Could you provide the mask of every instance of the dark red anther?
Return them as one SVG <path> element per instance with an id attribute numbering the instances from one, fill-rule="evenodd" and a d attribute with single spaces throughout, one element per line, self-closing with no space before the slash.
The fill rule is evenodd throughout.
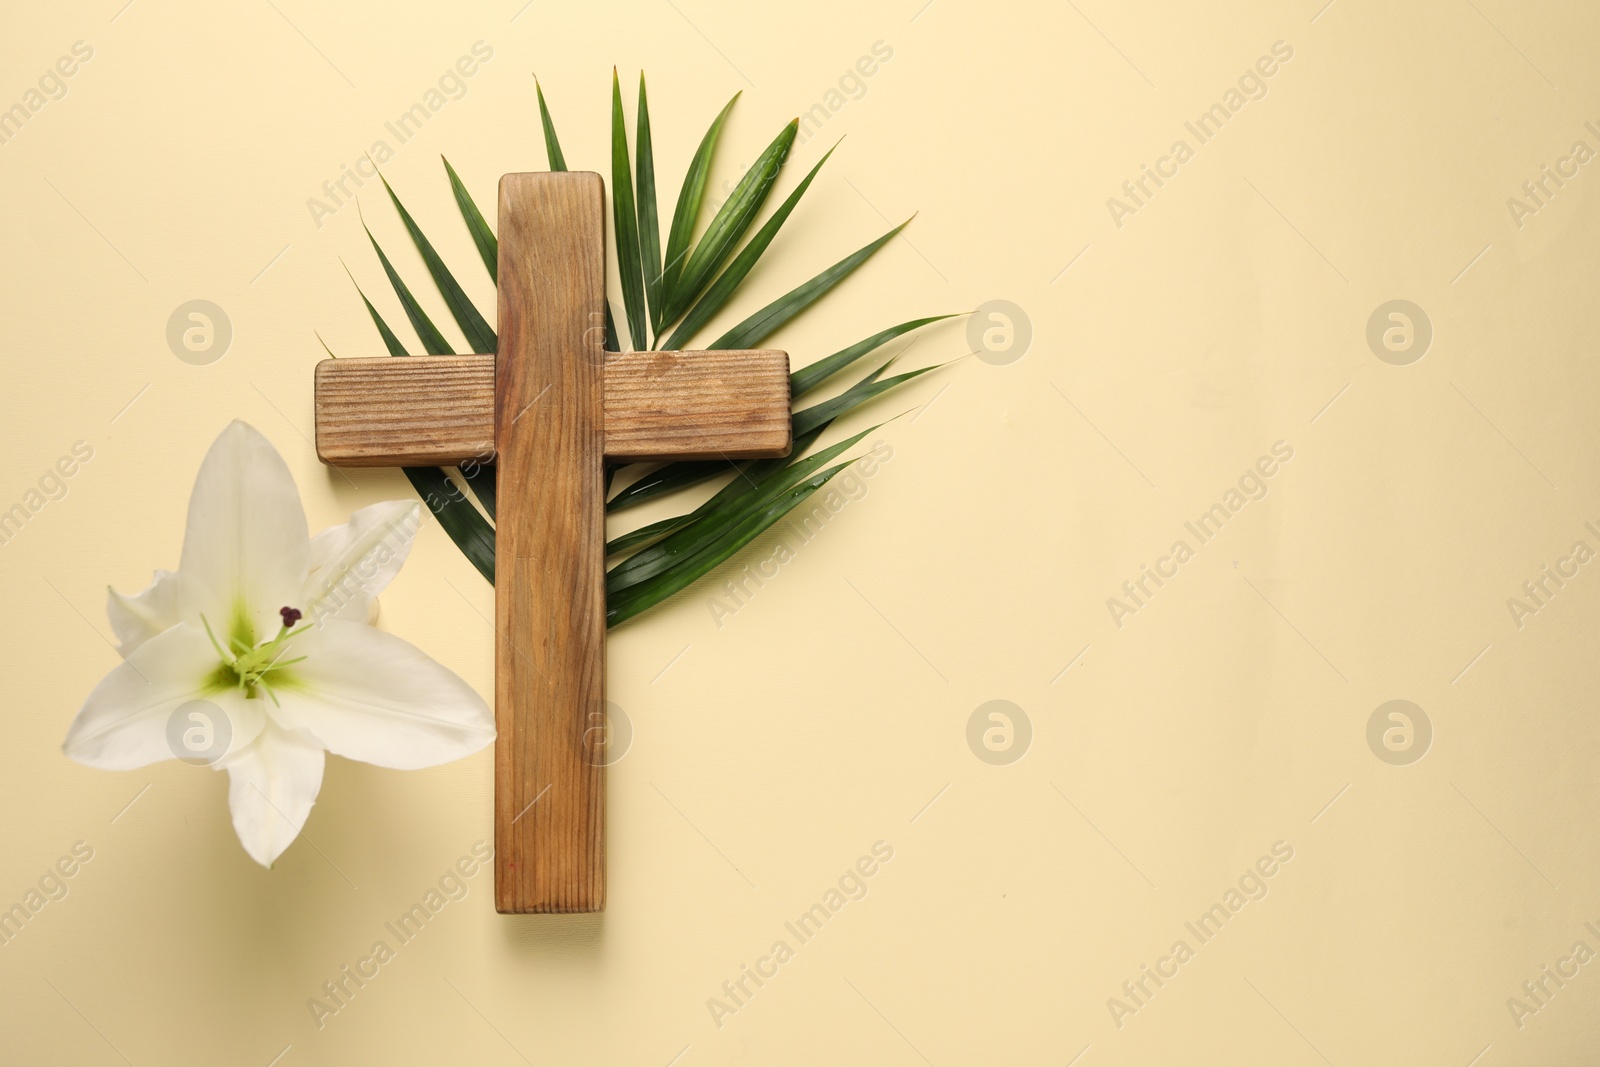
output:
<path id="1" fill-rule="evenodd" d="M 282 619 L 282 623 L 285 628 L 292 628 L 303 616 L 301 610 L 292 607 L 286 606 L 280 609 L 280 615 Z"/>

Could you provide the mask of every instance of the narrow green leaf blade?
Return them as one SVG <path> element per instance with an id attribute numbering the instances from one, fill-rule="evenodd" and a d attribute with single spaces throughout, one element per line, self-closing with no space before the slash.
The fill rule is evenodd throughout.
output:
<path id="1" fill-rule="evenodd" d="M 352 276 L 351 280 L 355 286 L 388 351 L 391 356 L 406 356 L 410 354 L 361 289 Z"/>
<path id="2" fill-rule="evenodd" d="M 772 241 L 833 151 L 831 148 L 817 163 L 778 209 L 734 259 L 679 324 L 663 348 L 670 351 L 684 348 L 691 337 L 717 313 L 735 293 Z"/>
<path id="3" fill-rule="evenodd" d="M 440 156 L 447 171 L 456 203 L 485 267 L 493 281 L 497 282 L 498 241 L 456 172 L 446 157 Z"/>
<path id="4" fill-rule="evenodd" d="M 619 491 L 606 505 L 607 512 L 614 512 L 636 505 L 654 497 L 698 484 L 731 470 L 733 465 L 727 460 L 697 460 L 669 463 L 649 472 Z"/>
<path id="5" fill-rule="evenodd" d="M 536 80 L 536 91 L 547 155 L 548 167 L 551 172 L 565 172 L 567 167 L 540 84 Z"/>
<path id="6" fill-rule="evenodd" d="M 654 497 L 687 488 L 740 468 L 740 464 L 725 460 L 683 461 L 663 465 L 637 479 L 608 502 L 607 512 L 620 511 Z M 789 456 L 750 462 L 744 465 L 743 470 L 757 480 L 769 470 L 787 465 L 791 456 L 801 454 L 813 441 L 815 437 L 796 437 Z M 737 488 L 737 479 L 725 486 L 699 509 L 683 518 L 691 518 L 729 491 Z"/>
<path id="7" fill-rule="evenodd" d="M 738 349 L 753 348 L 836 286 L 904 228 L 911 220 L 907 220 L 760 310 L 733 328 L 709 346 L 713 349 Z"/>
<path id="8" fill-rule="evenodd" d="M 434 467 L 408 467 L 403 469 L 418 495 L 429 508 L 447 534 L 467 558 L 490 583 L 494 582 L 495 536 L 493 527 L 450 480 L 443 469 Z M 358 291 L 391 356 L 404 357 L 409 353 L 357 284 Z"/>
<path id="9" fill-rule="evenodd" d="M 849 438 L 795 463 L 786 464 L 758 479 L 751 478 L 748 471 L 696 512 L 678 529 L 657 543 L 636 553 L 611 569 L 606 578 L 607 593 L 619 592 L 664 572 L 677 560 L 691 555 L 767 506 L 779 495 L 841 454 L 879 427 L 872 426 Z"/>
<path id="10" fill-rule="evenodd" d="M 606 351 L 620 352 L 620 341 L 611 305 L 607 298 L 604 308 L 604 342 Z"/>
<path id="11" fill-rule="evenodd" d="M 693 516 L 686 514 L 665 519 L 652 523 L 607 542 L 605 549 L 607 558 L 625 552 L 634 547 L 664 536 L 680 527 Z"/>
<path id="12" fill-rule="evenodd" d="M 414 297 L 368 229 L 364 226 L 368 237 L 393 288 L 409 320 L 421 339 L 426 352 L 437 355 L 452 354 L 452 347 L 434 325 Z"/>
<path id="13" fill-rule="evenodd" d="M 492 463 L 486 463 L 470 460 L 457 468 L 490 519 L 496 520 L 497 492 L 497 467 Z"/>
<path id="14" fill-rule="evenodd" d="M 751 460 L 740 463 L 728 463 L 728 469 L 737 469 L 739 476 L 732 479 L 699 507 L 685 517 L 689 520 L 698 520 L 733 496 L 748 491 L 751 486 L 765 482 L 772 475 L 791 465 L 795 457 L 804 455 L 821 433 L 820 429 L 793 440 L 790 453 L 784 456 L 761 460 Z"/>
<path id="15" fill-rule="evenodd" d="M 694 557 L 683 560 L 663 574 L 607 599 L 607 626 L 613 627 L 658 604 L 690 585 L 729 558 L 815 492 L 849 464 L 840 464 L 818 474 L 785 493 L 763 511 L 751 517 L 740 527 L 726 535 Z"/>
<path id="16" fill-rule="evenodd" d="M 614 69 L 612 112 L 612 189 L 615 241 L 626 316 L 634 350 L 647 348 L 646 320 L 640 256 L 638 225 L 635 210 L 633 181 L 618 79 Z"/>
<path id="17" fill-rule="evenodd" d="M 811 431 L 837 418 L 889 390 L 941 367 L 936 365 L 885 378 L 865 380 L 840 395 L 794 414 L 792 422 L 794 435 L 798 436 Z"/>
<path id="18" fill-rule="evenodd" d="M 640 77 L 637 119 L 637 205 L 640 254 L 653 334 L 660 332 L 662 311 L 662 264 L 652 141 L 645 80 L 642 71 Z"/>
<path id="19" fill-rule="evenodd" d="M 739 242 L 752 224 L 776 181 L 797 133 L 799 121 L 793 120 L 781 131 L 742 178 L 689 255 L 664 321 L 670 323 L 690 305 L 732 255 Z"/>
<path id="20" fill-rule="evenodd" d="M 453 317 L 475 353 L 485 354 L 496 352 L 497 340 L 495 333 L 467 296 L 431 243 L 399 199 L 385 178 L 379 176 L 404 225 Z"/>
<path id="21" fill-rule="evenodd" d="M 418 495 L 433 514 L 447 534 L 467 558 L 492 585 L 495 579 L 495 531 L 440 467 L 408 467 L 403 469 Z"/>
<path id="22" fill-rule="evenodd" d="M 669 309 L 677 302 L 678 283 L 687 257 L 702 204 L 715 147 L 726 119 L 741 93 L 736 93 L 723 108 L 703 137 L 691 161 L 678 197 L 666 247 L 662 282 L 663 298 Z"/>
<path id="23" fill-rule="evenodd" d="M 441 157 L 448 172 L 457 203 L 492 280 L 497 281 L 498 242 L 448 160 Z M 497 469 L 493 463 L 482 463 L 474 460 L 461 465 L 459 470 L 491 521 L 496 519 L 497 497 Z"/>
<path id="24" fill-rule="evenodd" d="M 952 314 L 915 319 L 881 331 L 834 354 L 817 361 L 791 374 L 791 398 L 798 398 L 811 391 L 828 378 L 883 345 L 905 334 L 932 323 L 956 316 Z"/>

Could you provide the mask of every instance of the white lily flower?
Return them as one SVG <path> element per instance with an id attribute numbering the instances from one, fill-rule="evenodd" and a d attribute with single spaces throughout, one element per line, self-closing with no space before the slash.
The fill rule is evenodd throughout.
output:
<path id="1" fill-rule="evenodd" d="M 321 788 L 325 751 L 388 768 L 413 769 L 445 763 L 477 751 L 494 739 L 493 719 L 484 700 L 464 681 L 408 643 L 366 624 L 369 604 L 402 566 L 421 519 L 417 502 L 393 501 L 362 508 L 346 523 L 310 537 L 295 482 L 281 456 L 257 430 L 237 420 L 222 432 L 204 458 L 191 496 L 181 561 L 177 572 L 157 571 L 152 586 L 136 596 L 109 594 L 108 613 L 125 659 L 94 688 L 70 727 L 63 749 L 71 759 L 100 769 L 125 770 L 176 757 L 229 771 L 232 820 L 243 847 L 256 862 L 269 867 L 299 834 Z"/>

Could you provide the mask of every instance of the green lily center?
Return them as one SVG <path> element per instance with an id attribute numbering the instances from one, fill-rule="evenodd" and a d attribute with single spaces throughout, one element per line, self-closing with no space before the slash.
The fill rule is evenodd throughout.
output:
<path id="1" fill-rule="evenodd" d="M 215 635 L 208 620 L 202 615 L 202 622 L 221 661 L 213 681 L 221 688 L 238 688 L 247 699 L 257 699 L 264 693 L 277 704 L 274 685 L 282 686 L 292 676 L 286 669 L 304 660 L 306 656 L 290 656 L 290 640 L 311 628 L 312 624 L 294 625 L 303 617 L 299 609 L 284 606 L 279 613 L 284 622 L 272 639 L 257 643 L 253 642 L 253 627 L 239 625 L 237 620 L 229 639 L 229 648 L 224 648 Z"/>

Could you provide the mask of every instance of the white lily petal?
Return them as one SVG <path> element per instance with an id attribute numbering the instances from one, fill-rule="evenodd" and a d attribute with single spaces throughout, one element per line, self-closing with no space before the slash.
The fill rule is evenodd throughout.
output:
<path id="1" fill-rule="evenodd" d="M 227 643 L 241 611 L 249 621 L 256 641 L 268 638 L 279 629 L 278 609 L 293 605 L 304 585 L 309 560 L 309 535 L 298 492 L 287 466 L 269 441 L 247 423 L 235 420 L 218 436 L 203 461 L 191 496 L 180 566 L 180 610 L 185 621 L 197 623 L 203 612 L 220 641 Z"/>
<path id="2" fill-rule="evenodd" d="M 304 643 L 297 653 L 308 657 L 293 668 L 293 677 L 274 688 L 280 703 L 268 712 L 279 725 L 306 733 L 336 754 L 383 767 L 413 769 L 445 763 L 476 751 L 494 739 L 495 731 L 489 707 L 465 681 L 401 639 L 360 623 L 333 620 L 294 639 Z"/>
<path id="3" fill-rule="evenodd" d="M 389 584 L 404 563 L 421 522 L 421 507 L 416 501 L 395 500 L 372 505 L 355 512 L 347 523 L 326 529 L 310 540 L 310 573 L 298 604 L 310 622 L 338 619 L 361 622 L 367 620 L 368 604 Z"/>
<path id="4" fill-rule="evenodd" d="M 139 593 L 128 597 L 108 588 L 107 613 L 112 627 L 119 641 L 118 650 L 125 658 L 146 641 L 179 622 L 177 574 L 169 571 L 157 570 L 151 585 Z"/>
<path id="5" fill-rule="evenodd" d="M 175 709 L 192 700 L 208 700 L 220 710 L 226 721 L 208 723 L 217 738 L 223 729 L 231 739 L 227 751 L 234 752 L 253 741 L 263 728 L 262 700 L 247 700 L 235 690 L 216 691 L 213 680 L 221 663 L 206 634 L 196 626 L 180 623 L 142 644 L 95 687 L 75 717 L 62 749 L 75 761 L 105 770 L 127 770 L 178 756 L 168 736 L 168 721 Z"/>
<path id="6" fill-rule="evenodd" d="M 229 800 L 233 824 L 239 840 L 252 859 L 268 868 L 299 835 L 320 791 L 325 761 L 323 750 L 315 744 L 269 723 L 251 746 L 227 760 L 226 767 L 230 777 Z"/>

